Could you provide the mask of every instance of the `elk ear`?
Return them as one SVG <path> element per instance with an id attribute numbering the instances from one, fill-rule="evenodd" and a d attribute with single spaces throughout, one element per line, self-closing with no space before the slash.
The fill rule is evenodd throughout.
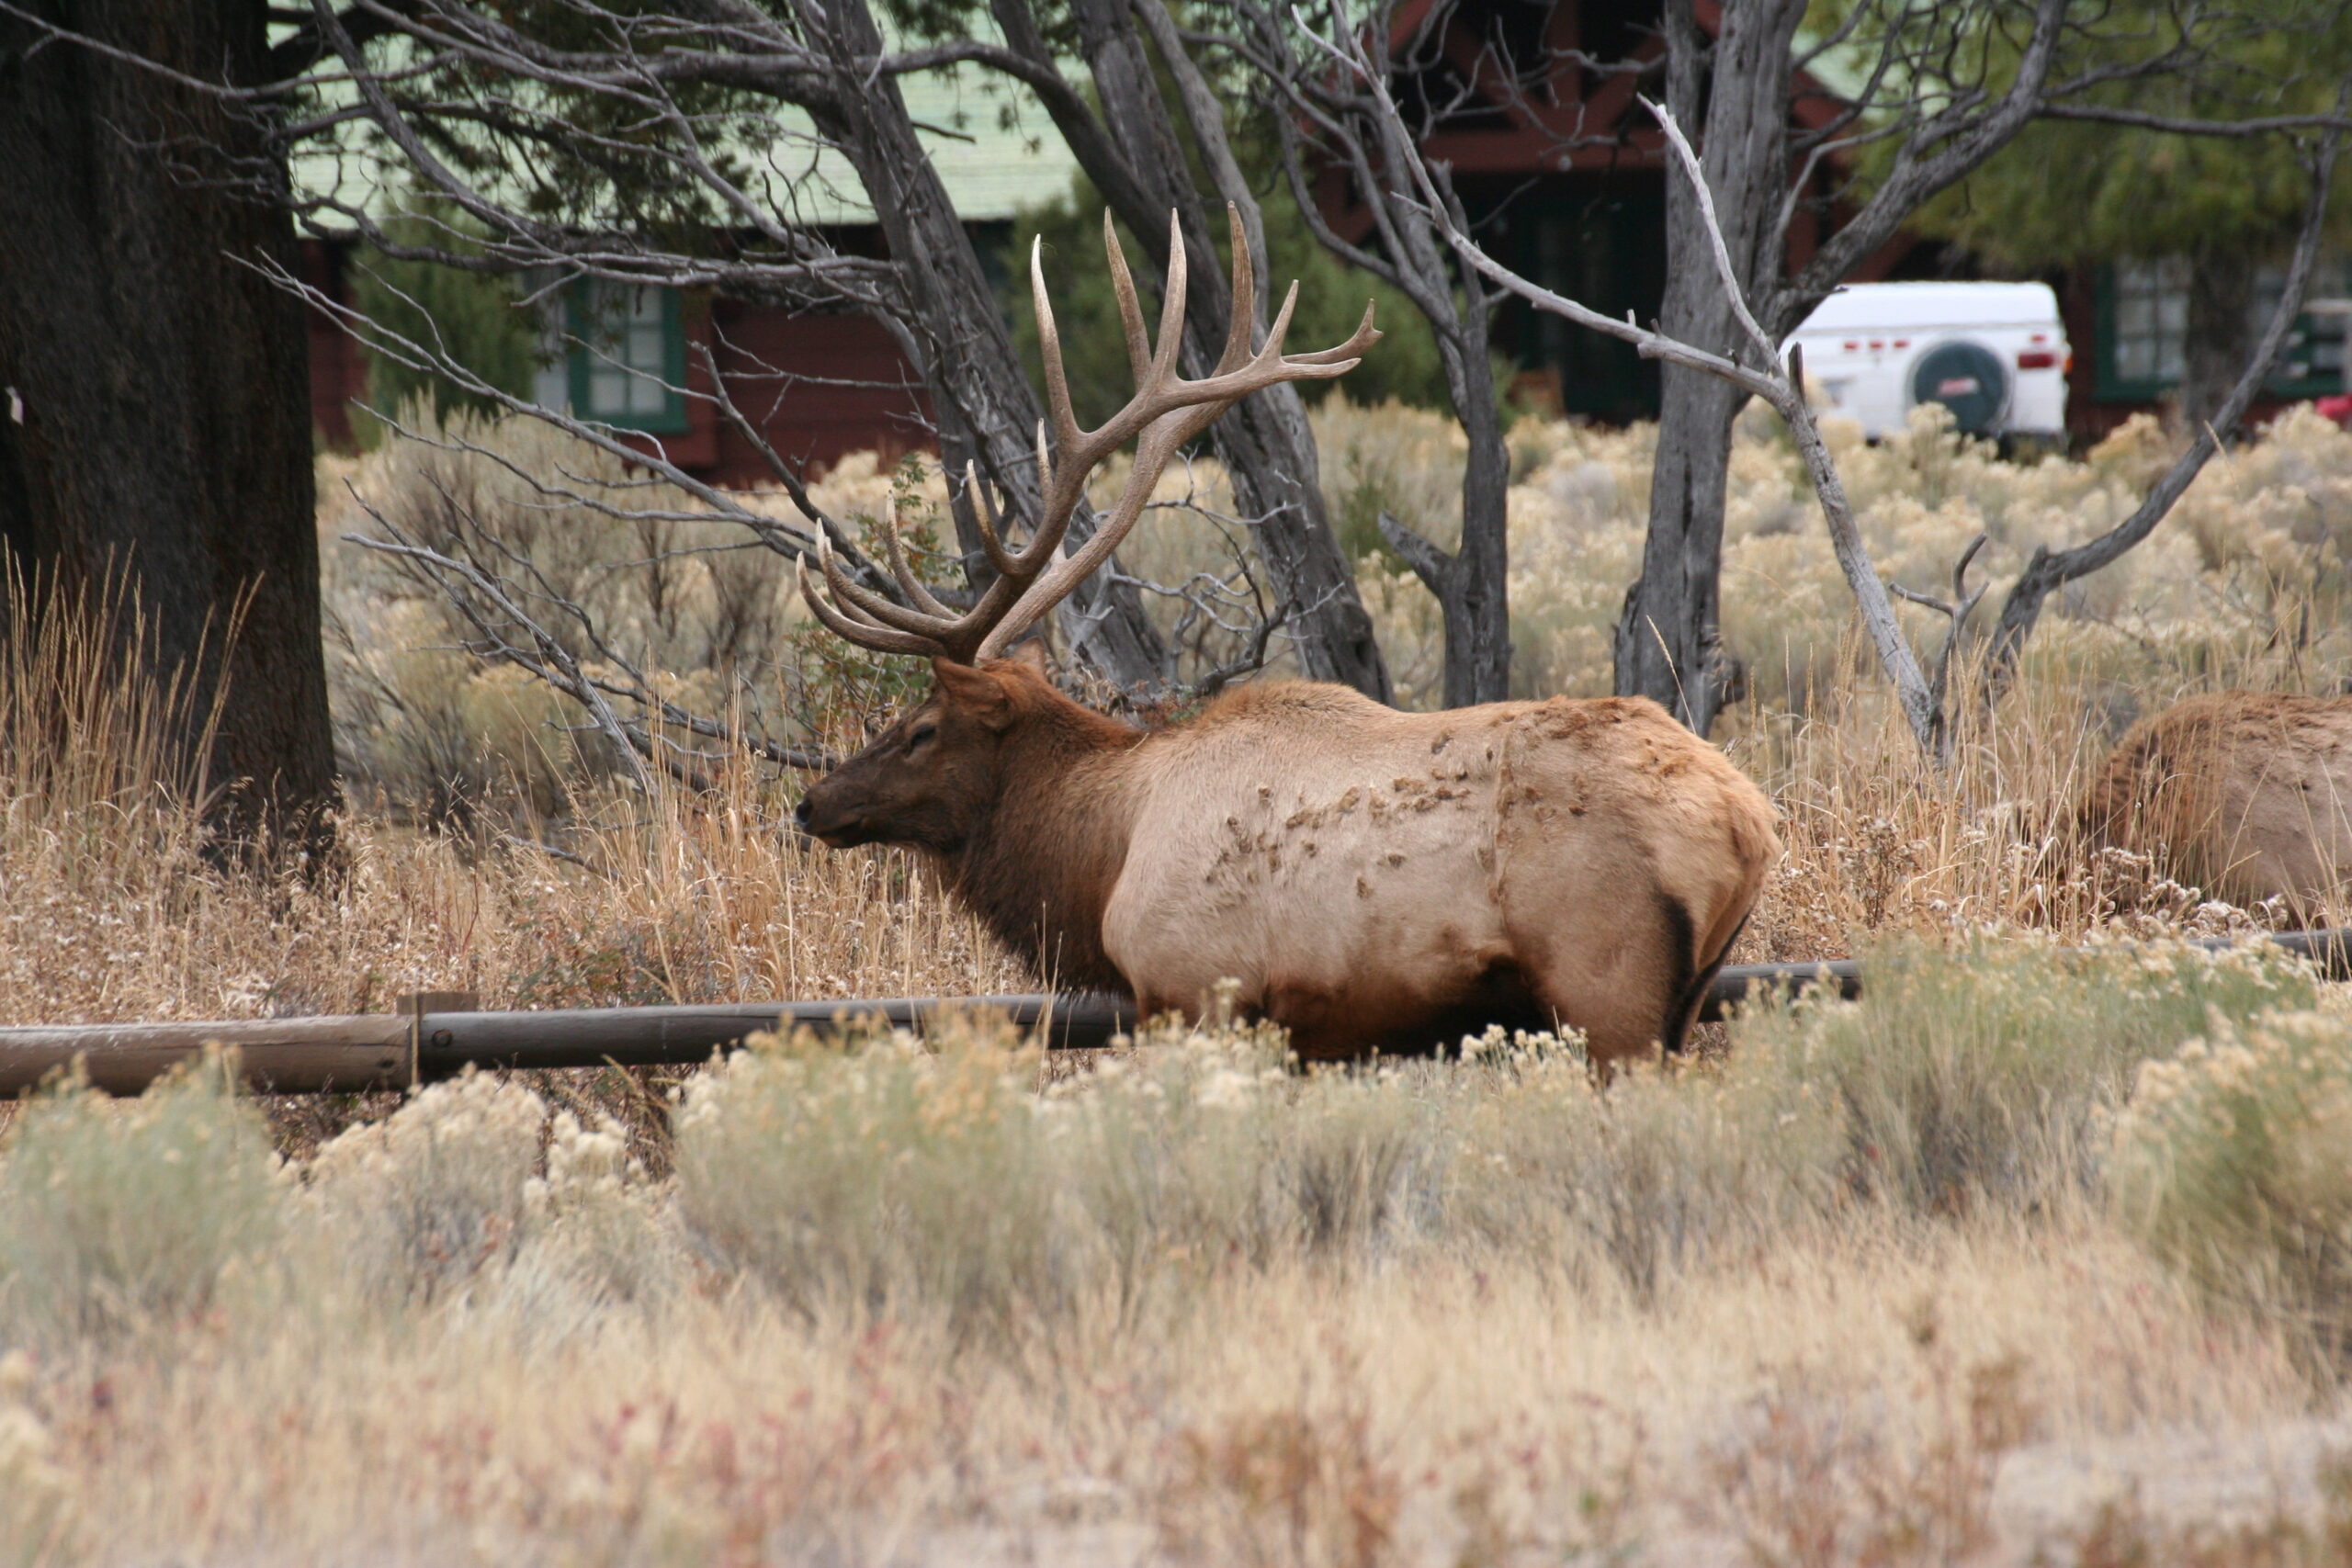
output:
<path id="1" fill-rule="evenodd" d="M 1012 661 L 1025 665 L 1042 678 L 1050 678 L 1046 643 L 1043 636 L 1033 636 L 1017 644 L 1008 651 L 1005 657 Z"/>
<path id="2" fill-rule="evenodd" d="M 1001 731 L 1012 723 L 1012 699 L 1000 680 L 983 671 L 939 657 L 932 660 L 934 677 L 942 694 L 951 705 L 972 715 L 989 728 Z"/>

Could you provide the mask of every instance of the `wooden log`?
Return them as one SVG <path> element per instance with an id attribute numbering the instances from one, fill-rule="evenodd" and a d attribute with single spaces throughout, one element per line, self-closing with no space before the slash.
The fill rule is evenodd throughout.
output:
<path id="1" fill-rule="evenodd" d="M 244 1081 L 257 1091 L 276 1093 L 344 1092 L 405 1087 L 410 1080 L 410 1021 L 402 1017 L 340 1015 L 272 1021 L 17 1028 L 0 1030 L 0 1097 L 14 1097 L 80 1058 L 93 1085 L 113 1094 L 135 1094 L 175 1066 L 200 1056 L 208 1044 L 233 1045 L 239 1054 Z"/>
<path id="2" fill-rule="evenodd" d="M 238 1050 L 244 1081 L 257 1091 L 286 1094 L 397 1089 L 454 1076 L 469 1065 L 489 1069 L 697 1064 L 758 1032 L 810 1029 L 823 1035 L 881 1025 L 922 1031 L 941 1019 L 978 1011 L 996 1013 L 1023 1031 L 1038 1031 L 1049 1050 L 1100 1048 L 1136 1026 L 1132 1002 L 1108 994 L 1023 995 L 509 1011 L 477 1011 L 463 993 L 428 993 L 404 999 L 401 1014 L 213 1022 L 0 1028 L 0 1097 L 19 1094 L 81 1057 L 92 1085 L 112 1093 L 132 1094 L 214 1043 Z M 1758 993 L 1782 998 L 1818 984 L 1852 998 L 1863 988 L 1862 966 L 1854 960 L 1726 967 L 1715 977 L 1699 1017 L 1712 1022 Z M 2312 961 L 2329 980 L 2352 979 L 2352 930 L 2272 934 L 2272 943 Z M 2218 948 L 2233 942 L 2219 939 L 2199 944 Z"/>

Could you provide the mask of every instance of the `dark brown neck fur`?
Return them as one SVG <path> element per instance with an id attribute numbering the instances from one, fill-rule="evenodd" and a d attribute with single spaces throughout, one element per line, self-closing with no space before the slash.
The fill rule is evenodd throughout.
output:
<path id="1" fill-rule="evenodd" d="M 960 852 L 941 858 L 951 887 L 998 938 L 1057 988 L 1125 991 L 1125 982 L 1102 950 L 1103 910 L 1125 862 L 1133 825 L 1131 801 L 1120 780 L 1124 760 L 1147 734 L 1074 703 L 1035 677 L 1016 695 L 1017 716 L 1002 741 L 1003 786 L 987 818 L 976 828 Z"/>

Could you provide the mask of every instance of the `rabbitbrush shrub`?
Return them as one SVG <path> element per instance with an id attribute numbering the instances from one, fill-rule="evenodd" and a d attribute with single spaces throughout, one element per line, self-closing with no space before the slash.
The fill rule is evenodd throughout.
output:
<path id="1" fill-rule="evenodd" d="M 18 1332 L 51 1346 L 173 1326 L 209 1307 L 232 1265 L 256 1256 L 279 1235 L 284 1201 L 266 1125 L 253 1107 L 236 1099 L 217 1059 L 161 1080 L 137 1100 L 117 1100 L 73 1082 L 28 1106 L 0 1156 L 0 1269 L 6 1317 Z"/>
<path id="2" fill-rule="evenodd" d="M 2352 1021 L 2334 1012 L 2297 1010 L 2237 1021 L 2216 1014 L 2208 1032 L 2170 1058 L 2143 1065 L 2129 1108 L 2116 1120 L 2111 1170 L 2117 1213 L 2149 1246 L 2222 1303 L 2286 1313 L 2306 1348 L 2335 1358 L 2352 1347 Z"/>
<path id="3" fill-rule="evenodd" d="M 2024 1209 L 2095 1180 L 2099 1116 L 2120 1104 L 2137 1068 L 2207 1029 L 2209 1019 L 2245 1020 L 2269 1009 L 2310 1006 L 2315 992 L 2310 970 L 2275 949 L 2254 946 L 2212 951 L 2187 944 L 2109 942 L 2069 953 L 2019 935 L 1973 940 L 1949 951 L 1915 941 L 1878 942 L 1861 954 L 1870 980 L 1858 1003 L 1810 999 L 1791 1010 L 1751 1012 L 1734 1028 L 1732 1056 L 1762 1055 L 1791 1080 L 1833 1093 L 1842 1103 L 1847 1134 L 1840 1172 L 1853 1190 L 1880 1194 L 1915 1211 L 1934 1212 L 1986 1201 Z"/>

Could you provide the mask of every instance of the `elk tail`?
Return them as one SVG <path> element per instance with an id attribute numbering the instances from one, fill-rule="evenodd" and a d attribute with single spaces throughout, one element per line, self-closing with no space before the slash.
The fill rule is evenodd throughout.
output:
<path id="1" fill-rule="evenodd" d="M 1745 913 L 1711 958 L 1697 969 L 1668 1015 L 1662 1045 L 1668 1055 L 1679 1055 L 1685 1046 L 1687 1034 L 1749 917 Z"/>

